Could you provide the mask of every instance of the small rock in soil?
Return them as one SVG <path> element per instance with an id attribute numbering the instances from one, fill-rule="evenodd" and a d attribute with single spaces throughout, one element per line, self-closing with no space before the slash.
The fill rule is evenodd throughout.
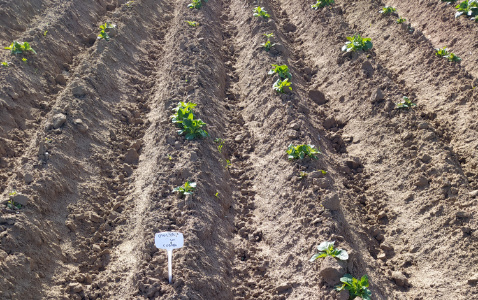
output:
<path id="1" fill-rule="evenodd" d="M 319 274 L 324 280 L 328 286 L 335 286 L 335 285 L 340 283 L 340 279 L 345 273 L 345 269 L 344 264 L 340 262 L 336 259 L 328 256 L 323 259 L 319 273 Z"/>
<path id="2" fill-rule="evenodd" d="M 79 132 L 83 133 L 87 132 L 88 128 L 89 127 L 85 124 L 83 122 L 81 119 L 76 119 L 75 118 L 74 123 L 76 126 Z"/>
<path id="3" fill-rule="evenodd" d="M 62 74 L 60 74 L 56 76 L 55 79 L 56 83 L 60 84 L 61 85 L 66 85 L 66 79 L 64 75 Z"/>
<path id="4" fill-rule="evenodd" d="M 392 278 L 398 286 L 403 287 L 408 286 L 408 280 L 404 274 L 402 272 L 398 271 L 394 271 L 393 273 L 392 271 Z"/>
<path id="5" fill-rule="evenodd" d="M 419 159 L 424 163 L 429 163 L 431 160 L 432 159 L 430 155 L 426 154 L 425 154 Z"/>
<path id="6" fill-rule="evenodd" d="M 287 291 L 287 290 L 292 288 L 292 285 L 291 284 L 286 282 L 281 284 L 277 287 L 276 288 L 277 293 L 281 293 Z"/>
<path id="7" fill-rule="evenodd" d="M 66 121 L 66 116 L 63 114 L 59 113 L 59 114 L 54 115 L 52 119 L 53 128 L 57 129 L 64 125 L 64 124 Z"/>
<path id="8" fill-rule="evenodd" d="M 322 206 L 323 204 L 324 208 L 332 210 L 339 210 L 340 208 L 340 202 L 339 198 L 337 194 L 333 194 L 331 195 L 327 195 L 325 196 L 323 201 L 322 202 Z"/>
<path id="9" fill-rule="evenodd" d="M 384 96 L 382 90 L 380 88 L 376 88 L 378 89 L 373 93 L 371 97 L 371 101 L 374 102 L 380 101 L 384 99 Z"/>
<path id="10" fill-rule="evenodd" d="M 84 97 L 86 94 L 86 89 L 85 87 L 81 85 L 78 85 L 72 88 L 72 92 L 75 97 Z"/>
<path id="11" fill-rule="evenodd" d="M 24 182 L 27 184 L 31 184 L 29 183 L 33 182 L 34 179 L 32 174 L 28 173 L 27 172 L 24 176 Z"/>
<path id="12" fill-rule="evenodd" d="M 299 135 L 297 131 L 295 130 L 287 130 L 286 133 L 287 137 L 290 138 L 297 138 Z"/>
<path id="13" fill-rule="evenodd" d="M 317 90 L 310 90 L 309 93 L 309 98 L 316 103 L 316 104 L 321 105 L 325 104 L 327 101 L 324 94 L 321 91 Z"/>
<path id="14" fill-rule="evenodd" d="M 467 284 L 477 284 L 478 282 L 478 273 L 475 274 L 471 277 L 469 278 L 467 282 L 469 283 Z"/>
<path id="15" fill-rule="evenodd" d="M 475 190 L 471 192 L 468 194 L 472 197 L 476 197 L 478 194 L 478 190 Z"/>
<path id="16" fill-rule="evenodd" d="M 416 186 L 419 187 L 423 187 L 427 185 L 428 185 L 428 179 L 423 175 L 418 178 L 418 179 L 415 183 Z"/>
<path id="17" fill-rule="evenodd" d="M 69 286 L 70 290 L 75 293 L 79 293 L 79 292 L 83 291 L 83 286 L 79 283 L 70 283 Z"/>
<path id="18" fill-rule="evenodd" d="M 29 198 L 25 195 L 21 194 L 17 194 L 11 199 L 16 203 L 18 203 L 22 205 L 22 206 L 26 206 L 28 203 L 29 202 Z"/>
<path id="19" fill-rule="evenodd" d="M 126 154 L 124 160 L 125 163 L 131 164 L 135 164 L 137 163 L 139 159 L 139 155 L 138 154 L 134 149 L 130 148 Z"/>

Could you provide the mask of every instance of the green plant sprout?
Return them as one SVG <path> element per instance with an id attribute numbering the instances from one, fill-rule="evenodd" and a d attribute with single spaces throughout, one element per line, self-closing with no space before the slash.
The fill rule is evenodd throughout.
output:
<path id="1" fill-rule="evenodd" d="M 462 2 L 455 7 L 458 10 L 455 14 L 455 18 L 457 18 L 463 15 L 464 15 L 478 22 L 478 20 L 476 17 L 478 14 L 478 0 L 467 0 Z"/>
<path id="2" fill-rule="evenodd" d="M 169 154 L 167 154 L 168 159 L 171 160 L 172 160 L 172 156 Z"/>
<path id="3" fill-rule="evenodd" d="M 292 76 L 289 71 L 289 69 L 287 65 L 278 65 L 272 64 L 272 69 L 268 73 L 269 75 L 278 74 L 280 79 L 290 79 Z"/>
<path id="4" fill-rule="evenodd" d="M 339 292 L 345 289 L 349 291 L 349 299 L 351 300 L 357 298 L 355 297 L 360 297 L 364 300 L 371 300 L 371 292 L 368 288 L 369 284 L 367 275 L 363 275 L 360 280 L 356 279 L 351 274 L 345 274 L 340 280 L 343 284 L 336 287 L 335 289 Z"/>
<path id="5" fill-rule="evenodd" d="M 196 183 L 187 181 L 183 186 L 180 186 L 173 189 L 173 192 L 178 192 L 181 196 L 186 195 L 193 194 L 196 188 Z"/>
<path id="6" fill-rule="evenodd" d="M 226 160 L 226 164 L 225 169 L 227 169 L 231 167 L 232 166 L 232 162 L 231 164 L 230 160 Z"/>
<path id="7" fill-rule="evenodd" d="M 202 127 L 207 124 L 200 119 L 196 119 L 193 113 L 193 109 L 197 106 L 195 103 L 184 102 L 180 101 L 177 106 L 172 110 L 176 113 L 171 116 L 173 123 L 177 126 L 183 128 L 178 130 L 178 135 L 185 135 L 186 140 L 191 140 L 197 138 L 210 136 Z"/>
<path id="8" fill-rule="evenodd" d="M 220 154 L 222 151 L 222 149 L 225 142 L 222 138 L 216 138 L 214 141 L 214 142 L 220 144 L 217 147 L 217 148 Z"/>
<path id="9" fill-rule="evenodd" d="M 199 23 L 195 21 L 184 21 L 191 27 L 195 27 L 199 26 Z"/>
<path id="10" fill-rule="evenodd" d="M 13 197 L 18 194 L 17 193 L 16 190 L 13 190 L 13 191 L 9 193 L 10 200 L 6 203 L 7 208 L 14 210 L 17 210 L 22 208 L 22 205 L 13 201 Z"/>
<path id="11" fill-rule="evenodd" d="M 27 58 L 22 58 L 22 60 L 26 65 L 27 61 Z"/>
<path id="12" fill-rule="evenodd" d="M 328 256 L 339 259 L 340 260 L 347 260 L 349 257 L 347 251 L 342 249 L 338 249 L 334 248 L 334 245 L 335 241 L 329 242 L 326 241 L 317 246 L 317 248 L 319 252 L 313 255 L 310 260 L 311 262 L 317 260 L 315 259 L 322 258 Z"/>
<path id="13" fill-rule="evenodd" d="M 3 65 L 1 66 L 8 67 L 9 65 L 9 63 L 5 61 L 0 63 Z"/>
<path id="14" fill-rule="evenodd" d="M 43 36 L 45 36 L 46 38 L 48 31 L 47 29 L 45 32 L 44 30 Z"/>
<path id="15" fill-rule="evenodd" d="M 445 47 L 441 49 L 438 49 L 440 48 L 435 49 L 435 55 L 446 58 L 451 62 L 457 62 L 461 61 L 461 57 L 460 59 L 458 56 L 451 52 L 450 53 L 446 47 Z"/>
<path id="16" fill-rule="evenodd" d="M 305 172 L 301 171 L 299 174 L 300 179 L 304 179 L 309 175 Z"/>
<path id="17" fill-rule="evenodd" d="M 129 8 L 131 8 L 134 3 L 135 2 L 131 0 L 131 1 L 126 2 L 125 5 Z"/>
<path id="18" fill-rule="evenodd" d="M 191 9 L 200 9 L 202 7 L 203 3 L 204 2 L 202 1 L 207 2 L 207 0 L 192 0 L 192 4 L 191 2 L 187 7 Z"/>
<path id="19" fill-rule="evenodd" d="M 324 175 L 328 174 L 327 173 L 327 171 L 325 170 L 318 170 L 318 172 L 320 172 Z"/>
<path id="20" fill-rule="evenodd" d="M 317 0 L 317 3 L 310 6 L 312 7 L 312 8 L 316 10 L 320 8 L 334 4 L 334 0 Z"/>
<path id="21" fill-rule="evenodd" d="M 216 192 L 215 195 L 215 197 L 219 198 L 219 195 L 218 197 L 219 193 L 220 192 Z"/>
<path id="22" fill-rule="evenodd" d="M 270 51 L 271 47 L 275 46 L 275 44 L 271 42 L 270 38 L 275 36 L 272 34 L 274 33 L 271 33 L 267 34 L 263 34 L 267 39 L 267 41 L 266 42 L 261 44 L 262 48 L 263 46 L 267 52 Z"/>
<path id="23" fill-rule="evenodd" d="M 277 80 L 273 85 L 273 89 L 278 92 L 281 93 L 285 93 L 284 88 L 288 87 L 290 91 L 291 90 L 292 92 L 292 87 L 290 87 L 291 83 L 290 81 L 289 83 L 289 79 L 281 80 L 282 79 L 277 79 Z"/>
<path id="24" fill-rule="evenodd" d="M 323 154 L 318 150 L 316 149 L 314 145 L 309 145 L 305 144 L 296 146 L 293 146 L 291 143 L 288 147 L 287 151 L 288 157 L 289 160 L 294 159 L 301 159 L 305 158 L 306 155 L 314 159 L 318 159 L 317 158 L 316 154 Z"/>
<path id="25" fill-rule="evenodd" d="M 110 37 L 108 33 L 109 29 L 112 29 L 116 27 L 116 26 L 117 25 L 107 22 L 100 26 L 100 28 L 101 30 L 97 38 L 99 39 L 103 39 L 107 41 L 109 41 Z"/>
<path id="26" fill-rule="evenodd" d="M 256 17 L 263 17 L 265 19 L 269 18 L 270 16 L 267 12 L 263 7 L 257 6 L 259 7 L 255 7 L 253 16 Z"/>
<path id="27" fill-rule="evenodd" d="M 21 54 L 28 51 L 33 53 L 36 54 L 37 54 L 35 50 L 32 48 L 28 42 L 21 42 L 13 41 L 11 45 L 7 47 L 3 48 L 7 50 L 11 50 L 11 54 Z"/>
<path id="28" fill-rule="evenodd" d="M 352 37 L 346 37 L 349 41 L 342 47 L 342 51 L 351 52 L 355 51 L 360 50 L 366 51 L 372 49 L 373 45 L 370 38 L 363 38 L 358 34 L 357 34 Z"/>
<path id="29" fill-rule="evenodd" d="M 402 101 L 396 104 L 396 108 L 399 109 L 409 109 L 415 106 L 416 106 L 416 104 L 411 102 L 411 100 L 406 96 L 404 96 Z"/>
<path id="30" fill-rule="evenodd" d="M 396 9 L 392 7 L 388 6 L 384 6 L 386 7 L 383 7 L 380 11 L 381 14 L 386 15 L 390 15 L 394 13 L 395 13 Z"/>
<path id="31" fill-rule="evenodd" d="M 406 22 L 407 20 L 405 18 L 401 17 L 398 18 L 400 19 L 397 19 L 396 23 L 398 24 L 402 24 Z"/>

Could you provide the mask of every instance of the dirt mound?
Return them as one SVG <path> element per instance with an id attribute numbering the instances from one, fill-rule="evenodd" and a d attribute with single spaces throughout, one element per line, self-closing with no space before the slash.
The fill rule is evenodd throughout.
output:
<path id="1" fill-rule="evenodd" d="M 7 47 L 13 40 L 29 42 L 37 54 L 10 55 L 5 49 L 0 60 L 9 64 L 0 68 L 0 194 L 5 204 L 13 191 L 24 205 L 19 211 L 3 205 L 0 216 L 0 299 L 343 299 L 333 288 L 341 273 L 369 276 L 372 299 L 476 299 L 478 252 L 477 220 L 478 172 L 477 98 L 476 23 L 465 18 L 454 19 L 454 8 L 437 0 L 386 2 L 397 9 L 397 15 L 384 16 L 378 12 L 386 4 L 373 0 L 339 1 L 329 7 L 312 10 L 313 1 L 207 1 L 198 9 L 189 9 L 186 2 L 145 0 L 129 1 L 0 1 L 0 42 Z M 169 116 L 179 101 L 196 102 L 195 115 L 205 122 L 210 137 L 191 141 L 179 135 Z M 154 233 L 162 231 L 183 231 L 186 246 L 174 251 L 174 281 L 168 284 L 165 252 L 154 247 Z M 348 262 L 339 264 L 332 260 L 309 262 L 319 243 L 332 240 L 349 254 Z M 289 65 L 292 90 L 280 95 L 271 88 L 277 79 L 267 74 L 272 64 Z M 347 37 L 359 33 L 372 39 L 373 49 L 365 53 L 346 54 L 341 51 Z M 285 151 L 290 144 L 313 144 L 322 152 L 317 159 L 288 160 Z M 434 55 L 434 49 L 446 46 L 463 59 L 454 64 Z M 180 197 L 172 190 L 190 180 L 198 184 L 193 196 Z M 110 40 L 97 39 L 100 25 L 107 21 L 117 26 L 109 31 Z M 418 105 L 410 110 L 397 110 L 394 105 L 406 96 Z M 267 19 L 253 17 L 253 8 L 260 4 L 271 16 Z M 272 50 L 264 51 L 265 34 L 274 33 Z M 396 24 L 398 16 L 409 19 L 404 25 Z M 197 21 L 200 25 L 192 27 L 186 21 Z"/>

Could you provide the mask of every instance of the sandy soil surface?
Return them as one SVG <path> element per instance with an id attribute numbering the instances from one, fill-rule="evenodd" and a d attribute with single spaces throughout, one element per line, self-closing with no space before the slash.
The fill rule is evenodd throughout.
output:
<path id="1" fill-rule="evenodd" d="M 209 0 L 199 9 L 189 9 L 189 1 L 157 0 L 16 0 L 0 0 L 0 42 L 3 49 L 15 40 L 29 42 L 37 54 L 11 55 L 7 49 L 0 52 L 0 61 L 10 64 L 0 67 L 0 299 L 277 299 L 345 299 L 324 274 L 325 260 L 309 261 L 319 243 L 334 240 L 337 247 L 347 250 L 350 257 L 339 269 L 356 277 L 368 274 L 373 299 L 478 299 L 478 109 L 478 23 L 463 17 L 454 19 L 455 7 L 438 0 L 336 1 L 333 6 L 312 10 L 313 0 Z M 170 117 L 179 100 L 197 103 L 195 114 L 205 122 L 210 137 L 190 141 L 179 135 Z M 174 251 L 174 281 L 169 285 L 166 252 L 154 247 L 154 234 L 161 231 L 182 231 L 186 246 Z M 266 74 L 273 64 L 289 65 L 293 90 L 281 95 L 271 88 L 276 79 Z M 288 160 L 286 150 L 289 144 L 313 144 L 322 152 L 317 159 Z M 373 40 L 372 51 L 350 54 L 340 49 L 356 32 Z M 195 194 L 180 198 L 172 189 L 189 181 L 197 182 Z M 436 56 L 434 49 L 446 46 L 463 60 L 457 64 Z M 113 23 L 109 41 L 97 39 L 100 24 Z M 394 108 L 407 95 L 417 106 L 407 111 Z M 263 49 L 264 33 L 273 33 L 275 46 L 268 52 Z M 14 190 L 22 209 L 11 209 L 6 204 Z M 267 19 L 253 17 L 254 8 L 261 5 L 271 16 Z M 386 5 L 396 7 L 396 15 L 384 16 L 378 12 Z M 406 24 L 396 24 L 398 16 L 407 18 Z M 186 21 L 197 21 L 200 26 L 190 27 Z"/>

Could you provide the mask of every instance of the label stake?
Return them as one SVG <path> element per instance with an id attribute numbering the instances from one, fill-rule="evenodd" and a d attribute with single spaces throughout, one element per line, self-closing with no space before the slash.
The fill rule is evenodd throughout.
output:
<path id="1" fill-rule="evenodd" d="M 172 253 L 173 249 L 177 249 L 183 247 L 184 243 L 184 238 L 182 233 L 176 232 L 162 232 L 155 234 L 155 246 L 160 249 L 164 249 L 167 251 L 168 261 L 168 265 L 169 283 L 172 284 Z"/>

